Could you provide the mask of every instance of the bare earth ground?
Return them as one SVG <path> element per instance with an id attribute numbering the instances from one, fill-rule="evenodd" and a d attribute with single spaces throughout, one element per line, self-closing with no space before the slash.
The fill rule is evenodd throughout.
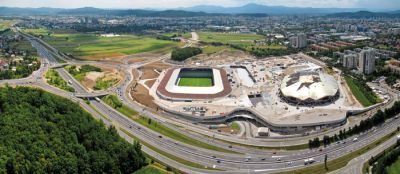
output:
<path id="1" fill-rule="evenodd" d="M 146 86 L 148 86 L 148 88 L 151 88 L 155 82 L 157 80 L 153 79 L 155 80 L 149 80 L 145 82 Z"/>
<path id="2" fill-rule="evenodd" d="M 142 85 L 138 84 L 134 89 L 135 90 L 131 91 L 131 95 L 133 99 L 143 105 L 155 110 L 157 109 L 157 105 L 153 102 L 154 98 L 148 94 L 148 90 L 144 87 Z"/>
<path id="3" fill-rule="evenodd" d="M 217 129 L 220 130 L 222 132 L 232 134 L 238 134 L 239 132 L 239 131 L 231 129 L 230 127 L 225 127 Z"/>
<path id="4" fill-rule="evenodd" d="M 153 102 L 154 98 L 153 97 L 149 95 L 149 91 L 143 86 L 142 85 L 137 83 L 137 81 L 135 81 L 131 84 L 133 88 L 133 89 L 130 93 L 133 99 L 137 102 L 152 109 L 157 110 L 157 105 Z M 167 64 L 166 64 L 160 61 L 159 61 L 144 66 L 139 70 L 143 72 L 141 79 L 143 80 L 146 79 L 153 79 L 158 77 L 159 75 L 158 73 L 153 70 L 156 69 L 160 72 L 165 69 L 166 69 L 172 66 Z M 151 87 L 155 82 L 155 80 L 150 80 L 145 83 L 148 87 Z M 139 73 L 135 70 L 133 70 L 133 72 L 134 78 L 138 77 Z"/>
<path id="5" fill-rule="evenodd" d="M 205 54 L 202 54 L 186 60 L 185 63 L 186 64 L 192 64 L 199 63 L 203 65 L 211 65 L 209 66 L 215 65 L 219 65 L 227 63 L 231 63 L 242 59 L 255 59 L 255 57 L 242 51 L 234 50 L 236 51 L 227 50 L 226 50 L 213 54 L 209 55 Z"/>
<path id="6" fill-rule="evenodd" d="M 362 105 L 355 97 L 352 93 L 345 80 L 344 79 L 343 77 L 342 80 L 343 84 L 338 84 L 341 85 L 342 85 L 343 88 L 345 92 L 348 97 L 347 98 L 348 102 L 351 106 L 362 107 L 363 107 Z"/>
<path id="7" fill-rule="evenodd" d="M 140 54 L 136 54 L 128 56 L 125 57 L 124 60 L 125 61 L 129 64 L 131 64 L 141 62 L 152 59 L 157 58 L 163 55 L 159 54 L 149 53 L 138 53 Z"/>
<path id="8" fill-rule="evenodd" d="M 153 70 L 156 70 L 160 72 L 163 70 L 171 67 L 171 65 L 166 64 L 160 61 L 158 61 L 144 66 L 140 69 L 143 73 L 141 80 L 142 79 L 151 79 L 156 78 L 160 75 Z"/>

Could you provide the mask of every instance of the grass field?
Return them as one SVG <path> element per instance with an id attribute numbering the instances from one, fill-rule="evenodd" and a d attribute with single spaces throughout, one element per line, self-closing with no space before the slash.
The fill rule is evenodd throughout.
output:
<path id="1" fill-rule="evenodd" d="M 263 39 L 265 37 L 261 35 L 251 34 L 246 34 L 232 33 L 212 32 L 200 32 L 198 33 L 200 41 L 209 42 L 218 42 L 231 44 L 234 43 L 250 43 L 254 41 L 255 40 Z"/>
<path id="2" fill-rule="evenodd" d="M 386 171 L 390 174 L 399 174 L 400 172 L 400 159 L 397 159 L 397 161 L 388 167 L 387 166 Z"/>
<path id="3" fill-rule="evenodd" d="M 197 87 L 208 87 L 212 86 L 212 79 L 210 78 L 197 78 L 187 77 L 183 77 L 185 78 L 180 78 L 178 85 L 178 86 L 182 86 Z"/>
<path id="4" fill-rule="evenodd" d="M 61 77 L 58 73 L 58 72 L 53 69 L 50 69 L 46 72 L 45 77 L 47 79 L 47 83 L 49 83 L 51 85 L 66 91 L 73 92 L 75 92 L 74 88 L 68 85 L 66 81 L 63 79 Z"/>
<path id="5" fill-rule="evenodd" d="M 17 20 L 6 20 L 0 19 L 0 31 L 2 31 L 9 28 L 13 25 L 17 23 L 19 21 Z"/>
<path id="6" fill-rule="evenodd" d="M 355 83 L 353 79 L 353 78 L 346 76 L 345 78 L 346 82 L 348 85 L 351 91 L 358 101 L 365 107 L 371 106 L 372 105 L 376 103 L 373 103 L 369 100 L 368 100 L 367 96 L 363 93 Z M 378 102 L 380 101 L 375 101 Z"/>
<path id="7" fill-rule="evenodd" d="M 139 170 L 134 172 L 133 174 L 166 174 L 170 173 L 173 174 L 173 172 L 169 172 L 157 166 L 153 165 L 150 165 L 146 166 Z"/>
<path id="8" fill-rule="evenodd" d="M 238 123 L 234 122 L 230 124 L 230 128 L 237 131 L 240 131 L 240 127 Z"/>
<path id="9" fill-rule="evenodd" d="M 69 30 L 55 30 L 49 31 L 45 29 L 25 29 L 24 31 L 32 34 L 43 35 L 43 40 L 65 53 L 80 59 L 94 60 L 103 59 L 105 58 L 122 56 L 139 53 L 146 52 L 165 53 L 180 45 L 180 43 L 171 41 L 159 40 L 153 38 L 130 35 L 124 35 L 112 37 L 102 37 L 96 34 L 90 33 L 80 33 Z"/>
<path id="10" fill-rule="evenodd" d="M 96 90 L 102 90 L 107 89 L 113 86 L 118 83 L 118 80 L 117 79 L 107 80 L 102 79 L 104 78 L 100 78 L 96 80 L 96 83 L 93 89 Z"/>

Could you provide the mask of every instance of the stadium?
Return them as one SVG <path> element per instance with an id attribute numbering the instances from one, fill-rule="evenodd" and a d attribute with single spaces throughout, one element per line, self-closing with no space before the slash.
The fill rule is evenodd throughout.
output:
<path id="1" fill-rule="evenodd" d="M 338 99 L 340 95 L 338 85 L 335 79 L 331 76 L 321 72 L 307 72 L 301 71 L 285 76 L 281 83 L 280 90 L 280 97 L 288 103 L 296 105 L 303 105 L 307 106 L 322 105 L 326 104 L 331 103 Z"/>
<path id="2" fill-rule="evenodd" d="M 157 88 L 156 92 L 159 97 L 166 100 L 175 101 L 187 101 L 209 99 L 218 98 L 226 96 L 231 92 L 231 88 L 228 81 L 226 71 L 221 68 L 172 68 L 167 70 L 166 70 L 165 74 Z"/>

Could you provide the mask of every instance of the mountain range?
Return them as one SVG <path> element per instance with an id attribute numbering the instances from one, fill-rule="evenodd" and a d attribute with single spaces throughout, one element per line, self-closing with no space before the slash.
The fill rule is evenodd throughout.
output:
<path id="1" fill-rule="evenodd" d="M 239 7 L 204 6 L 206 5 L 184 8 L 180 8 L 163 10 L 135 9 L 104 9 L 88 7 L 72 9 L 56 8 L 28 8 L 6 7 L 0 7 L 0 15 L 12 16 L 15 15 L 113 15 L 117 16 L 162 17 L 183 17 L 206 16 L 211 16 L 234 15 L 245 16 L 264 17 L 270 15 L 328 15 L 342 17 L 349 17 L 356 16 L 354 17 L 370 16 L 374 17 L 378 16 L 387 17 L 392 17 L 400 14 L 400 10 L 383 12 L 369 12 L 364 9 L 356 8 L 315 8 L 307 7 L 308 8 L 299 7 L 270 6 L 255 4 L 249 4 Z"/>
<path id="2" fill-rule="evenodd" d="M 277 15 L 288 14 L 292 15 L 295 14 L 326 14 L 342 12 L 352 12 L 361 11 L 367 9 L 357 8 L 323 8 L 301 7 L 297 7 L 275 6 L 269 6 L 252 3 L 246 5 L 238 7 L 232 7 L 212 6 L 204 5 L 196 6 L 185 8 L 177 8 L 177 10 L 180 10 L 196 12 L 217 13 L 239 14 L 242 13 L 265 13 L 273 15 Z"/>

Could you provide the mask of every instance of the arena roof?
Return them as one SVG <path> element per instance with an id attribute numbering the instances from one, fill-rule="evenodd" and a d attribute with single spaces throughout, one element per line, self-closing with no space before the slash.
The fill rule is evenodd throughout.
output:
<path id="1" fill-rule="evenodd" d="M 316 101 L 328 97 L 335 96 L 337 93 L 339 88 L 337 83 L 335 79 L 331 76 L 320 72 L 298 72 L 284 77 L 282 81 L 280 89 L 281 93 L 284 97 L 290 97 L 295 98 L 300 101 L 310 100 L 314 100 Z"/>

